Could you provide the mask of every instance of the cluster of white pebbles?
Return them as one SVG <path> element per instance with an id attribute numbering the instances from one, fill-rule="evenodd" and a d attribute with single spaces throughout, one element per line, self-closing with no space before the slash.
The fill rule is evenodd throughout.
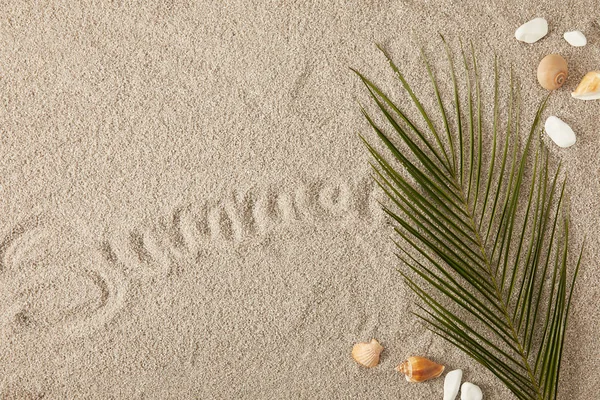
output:
<path id="1" fill-rule="evenodd" d="M 461 383 L 462 379 L 462 370 L 458 369 L 449 372 L 446 376 L 444 382 L 444 395 L 443 400 L 455 400 L 458 393 L 461 392 L 460 400 L 483 400 L 483 395 L 481 389 L 475 384 L 468 382 Z"/>
<path id="2" fill-rule="evenodd" d="M 566 79 L 567 75 L 566 61 L 560 55 L 548 55 L 540 64 L 538 71 L 538 80 L 544 88 L 551 90 L 560 88 Z M 561 148 L 566 148 L 575 144 L 576 136 L 572 128 L 565 122 L 555 116 L 549 116 L 546 121 L 544 128 L 549 137 Z M 515 39 L 527 43 L 534 43 L 546 36 L 548 32 L 548 22 L 543 18 L 535 18 L 520 26 L 515 33 Z M 592 71 L 585 75 L 578 87 L 572 94 L 573 98 L 584 100 L 593 100 L 600 99 L 600 71 Z M 564 32 L 563 38 L 573 47 L 584 47 L 587 43 L 587 38 L 580 30 Z"/>
<path id="3" fill-rule="evenodd" d="M 544 37 L 548 34 L 548 22 L 543 18 L 535 18 L 519 27 L 515 32 L 515 36 L 517 40 L 527 43 L 534 43 Z M 571 45 L 575 47 L 581 47 L 587 45 L 587 39 L 581 31 L 576 30 L 574 31 L 565 32 L 563 36 L 566 41 Z"/>

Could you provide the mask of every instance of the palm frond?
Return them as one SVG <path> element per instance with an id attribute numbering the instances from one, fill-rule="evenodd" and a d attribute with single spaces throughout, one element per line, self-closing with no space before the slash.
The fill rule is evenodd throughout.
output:
<path id="1" fill-rule="evenodd" d="M 354 71 L 365 85 L 384 122 L 379 124 L 363 106 L 361 111 L 383 145 L 383 152 L 361 136 L 373 159 L 374 179 L 392 202 L 382 206 L 395 225 L 394 229 L 401 240 L 396 242 L 399 260 L 407 268 L 400 273 L 422 302 L 415 313 L 435 333 L 455 345 L 494 373 L 521 400 L 556 400 L 565 332 L 573 290 L 583 251 L 582 247 L 574 271 L 568 272 L 569 223 L 565 203 L 565 181 L 560 179 L 560 166 L 553 168 L 547 150 L 539 140 L 540 121 L 547 99 L 543 99 L 529 128 L 523 146 L 519 144 L 521 129 L 520 93 L 513 80 L 512 69 L 507 104 L 501 106 L 498 58 L 494 59 L 493 111 L 488 125 L 485 120 L 479 65 L 473 45 L 460 45 L 465 93 L 459 91 L 459 76 L 451 51 L 442 36 L 449 66 L 453 93 L 450 107 L 444 102 L 438 82 L 424 51 L 421 52 L 438 107 L 437 113 L 429 114 L 403 75 L 383 48 L 379 47 L 426 126 L 423 130 L 375 84 L 358 71 Z M 501 121 L 501 107 L 506 107 L 506 122 Z M 454 114 L 455 129 L 449 119 Z M 435 126 L 440 120 L 443 130 Z M 468 104 L 460 104 L 465 96 Z"/>

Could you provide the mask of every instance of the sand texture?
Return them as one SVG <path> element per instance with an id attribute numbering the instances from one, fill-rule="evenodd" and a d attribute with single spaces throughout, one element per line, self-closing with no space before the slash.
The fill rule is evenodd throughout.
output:
<path id="1" fill-rule="evenodd" d="M 376 200 L 383 197 L 370 178 L 369 158 L 356 133 L 374 139 L 356 101 L 370 105 L 366 91 L 349 67 L 358 68 L 383 86 L 403 106 L 407 98 L 374 43 L 381 43 L 398 63 L 430 111 L 436 104 L 416 47 L 422 42 L 440 78 L 445 99 L 451 86 L 437 32 L 445 34 L 454 52 L 459 50 L 458 38 L 473 40 L 482 68 L 482 93 L 489 104 L 493 92 L 492 67 L 494 51 L 501 56 L 502 96 L 507 96 L 508 69 L 511 62 L 523 99 L 523 120 L 526 125 L 546 92 L 537 85 L 534 71 L 543 55 L 559 51 L 570 62 L 571 78 L 550 100 L 544 117 L 554 114 L 568 122 L 579 136 L 576 146 L 562 150 L 544 137 L 554 164 L 560 161 L 567 172 L 573 258 L 585 237 L 587 247 L 574 300 L 563 361 L 560 399 L 587 400 L 598 398 L 600 369 L 600 235 L 600 102 L 575 101 L 569 95 L 585 72 L 600 68 L 600 14 L 597 1 L 310 1 L 47 1 L 0 1 L 0 399 L 441 399 L 443 380 L 409 385 L 393 368 L 408 355 L 426 355 L 451 369 L 462 368 L 466 379 L 479 384 L 488 400 L 513 399 L 509 391 L 490 373 L 416 322 L 414 300 L 396 270 L 400 265 L 393 254 L 392 231 Z M 353 343 L 378 338 L 385 348 L 379 367 L 363 370 L 349 358 Z M 537 15 L 549 19 L 550 35 L 532 46 L 517 42 L 513 37 L 516 27 Z M 561 34 L 577 28 L 589 37 L 586 48 L 570 47 Z"/>

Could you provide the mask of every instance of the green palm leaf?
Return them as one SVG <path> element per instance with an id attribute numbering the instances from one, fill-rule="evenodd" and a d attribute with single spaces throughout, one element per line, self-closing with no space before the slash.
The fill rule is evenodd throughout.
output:
<path id="1" fill-rule="evenodd" d="M 539 140 L 540 120 L 547 98 L 542 101 L 528 131 L 524 145 L 520 146 L 520 96 L 511 72 L 506 122 L 501 124 L 498 61 L 494 61 L 493 113 L 489 121 L 492 130 L 486 134 L 478 65 L 473 46 L 467 51 L 461 46 L 467 104 L 462 105 L 454 59 L 442 37 L 449 64 L 453 90 L 452 107 L 445 105 L 433 72 L 425 55 L 421 50 L 439 109 L 434 117 L 427 112 L 398 68 L 383 49 L 379 47 L 422 118 L 426 129 L 421 129 L 375 84 L 358 71 L 354 71 L 365 85 L 384 123 L 379 123 L 361 106 L 362 112 L 384 146 L 384 151 L 380 151 L 361 136 L 373 158 L 374 178 L 392 203 L 382 207 L 394 223 L 394 229 L 401 240 L 397 241 L 398 257 L 406 268 L 400 273 L 422 302 L 416 315 L 427 323 L 427 327 L 462 350 L 490 370 L 520 399 L 556 400 L 565 331 L 575 280 L 581 259 L 581 252 L 573 273 L 567 272 L 569 227 L 565 201 L 565 181 L 559 182 L 560 167 L 551 168 L 548 152 Z M 453 129 L 449 120 L 452 109 L 457 128 Z M 433 120 L 441 120 L 443 129 L 437 127 Z"/>

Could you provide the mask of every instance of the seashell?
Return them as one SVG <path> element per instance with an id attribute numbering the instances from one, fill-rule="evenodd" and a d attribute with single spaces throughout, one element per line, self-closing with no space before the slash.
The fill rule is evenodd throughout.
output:
<path id="1" fill-rule="evenodd" d="M 406 380 L 410 382 L 421 382 L 435 378 L 441 375 L 445 368 L 444 366 L 436 363 L 424 357 L 412 356 L 396 367 L 396 370 L 406 376 Z"/>
<path id="2" fill-rule="evenodd" d="M 539 82 L 542 87 L 548 90 L 554 90 L 560 88 L 565 82 L 568 76 L 568 68 L 566 60 L 561 56 L 557 54 L 550 54 L 542 59 L 537 70 L 537 77 Z"/>
<path id="3" fill-rule="evenodd" d="M 572 94 L 572 97 L 582 100 L 591 100 L 600 99 L 600 71 L 593 71 L 586 74 L 576 89 Z"/>
<path id="4" fill-rule="evenodd" d="M 370 368 L 375 366 L 379 363 L 380 355 L 384 348 L 382 347 L 376 339 L 372 339 L 369 343 L 364 342 L 355 344 L 352 351 L 352 356 L 356 362 L 363 366 Z"/>
<path id="5" fill-rule="evenodd" d="M 572 46 L 577 47 L 581 47 L 586 45 L 587 43 L 587 39 L 584 34 L 580 31 L 572 31 L 568 32 L 565 32 L 563 36 L 566 41 Z"/>
<path id="6" fill-rule="evenodd" d="M 483 399 L 483 395 L 481 390 L 478 386 L 473 384 L 469 382 L 466 382 L 462 384 L 461 391 L 461 400 L 481 400 Z"/>
<path id="7" fill-rule="evenodd" d="M 571 146 L 575 144 L 576 140 L 576 136 L 571 127 L 559 118 L 555 116 L 551 116 L 546 119 L 545 125 L 545 131 L 549 136 L 558 146 L 562 148 L 566 148 Z"/>
<path id="8" fill-rule="evenodd" d="M 458 369 L 449 372 L 446 376 L 444 382 L 444 393 L 443 400 L 455 400 L 458 393 L 461 385 L 462 375 L 462 370 Z"/>
<path id="9" fill-rule="evenodd" d="M 548 25 L 547 21 L 543 18 L 536 18 L 530 21 L 529 21 L 518 28 L 515 33 L 515 38 L 520 41 L 528 43 L 533 43 L 539 40 L 545 36 L 548 32 Z"/>

